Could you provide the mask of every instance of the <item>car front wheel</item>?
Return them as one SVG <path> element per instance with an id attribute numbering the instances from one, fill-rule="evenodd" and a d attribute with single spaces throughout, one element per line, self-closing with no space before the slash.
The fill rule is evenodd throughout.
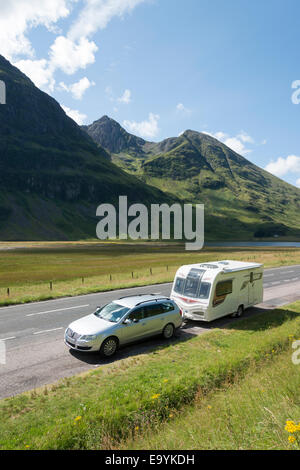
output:
<path id="1" fill-rule="evenodd" d="M 101 356 L 107 358 L 112 357 L 116 352 L 118 348 L 118 342 L 116 338 L 110 337 L 112 338 L 107 338 L 102 344 L 100 351 Z"/>
<path id="2" fill-rule="evenodd" d="M 169 339 L 173 337 L 174 335 L 175 329 L 172 323 L 166 325 L 163 331 L 163 336 L 165 339 Z"/>

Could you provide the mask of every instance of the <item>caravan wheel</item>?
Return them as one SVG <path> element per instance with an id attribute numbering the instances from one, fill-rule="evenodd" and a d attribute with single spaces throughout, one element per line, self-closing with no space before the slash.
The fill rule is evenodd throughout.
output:
<path id="1" fill-rule="evenodd" d="M 243 305 L 240 305 L 238 308 L 237 312 L 236 312 L 233 314 L 232 315 L 233 318 L 239 318 L 243 315 L 244 311 L 244 309 Z"/>

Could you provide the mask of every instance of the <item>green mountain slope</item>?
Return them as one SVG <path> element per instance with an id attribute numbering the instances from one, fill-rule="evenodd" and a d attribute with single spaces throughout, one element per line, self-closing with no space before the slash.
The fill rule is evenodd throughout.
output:
<path id="1" fill-rule="evenodd" d="M 122 145 L 114 149 L 113 162 L 128 172 L 137 176 L 143 181 L 165 191 L 169 191 L 186 202 L 204 203 L 206 207 L 206 239 L 217 240 L 243 240 L 278 236 L 283 237 L 300 238 L 300 190 L 258 167 L 214 138 L 206 134 L 188 130 L 177 138 L 171 138 L 159 143 L 146 142 L 129 134 L 111 119 L 105 117 L 93 124 L 93 133 L 90 126 L 85 129 L 98 143 L 113 151 L 110 140 L 118 139 L 117 128 L 122 135 Z M 114 134 L 110 131 L 114 128 Z"/>
<path id="2" fill-rule="evenodd" d="M 72 239 L 90 237 L 95 237 L 95 232 L 97 220 L 95 216 L 97 206 L 102 203 L 117 203 L 119 195 L 127 195 L 130 202 L 141 202 L 146 203 L 170 201 L 168 197 L 158 189 L 150 187 L 111 163 L 111 158 L 107 151 L 98 145 L 71 119 L 65 113 L 58 103 L 52 98 L 38 89 L 28 78 L 0 55 L 0 80 L 5 81 L 7 93 L 7 105 L 0 105 L 0 240 Z"/>

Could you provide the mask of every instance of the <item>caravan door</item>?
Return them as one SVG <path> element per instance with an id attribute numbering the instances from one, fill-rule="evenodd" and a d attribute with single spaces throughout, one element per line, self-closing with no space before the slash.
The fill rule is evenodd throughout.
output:
<path id="1" fill-rule="evenodd" d="M 254 274 L 252 271 L 250 274 L 250 281 L 248 287 L 248 301 L 249 305 L 254 305 L 256 302 L 257 301 L 255 293 L 255 289 Z"/>

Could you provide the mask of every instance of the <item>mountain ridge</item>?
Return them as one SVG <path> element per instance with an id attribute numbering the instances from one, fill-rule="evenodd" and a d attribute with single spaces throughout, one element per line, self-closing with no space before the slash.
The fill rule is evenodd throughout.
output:
<path id="1" fill-rule="evenodd" d="M 0 105 L 0 238 L 4 240 L 74 239 L 96 237 L 96 209 L 100 203 L 118 203 L 119 195 L 127 195 L 130 202 L 140 202 L 149 203 L 170 200 L 165 194 L 156 188 L 148 186 L 112 163 L 109 153 L 94 142 L 64 111 L 56 100 L 37 88 L 31 80 L 2 56 L 0 56 L 0 79 L 6 83 L 6 105 Z"/>
<path id="2" fill-rule="evenodd" d="M 188 129 L 179 136 L 168 138 L 156 143 L 143 141 L 138 150 L 126 145 L 126 134 L 132 138 L 130 134 L 112 119 L 105 116 L 106 125 L 97 134 L 97 144 L 110 141 L 110 126 L 121 129 L 124 144 L 119 152 L 112 154 L 112 161 L 129 173 L 162 190 L 174 194 L 184 202 L 195 203 L 204 203 L 206 207 L 206 219 L 209 237 L 213 239 L 217 236 L 214 232 L 214 225 L 218 224 L 223 231 L 225 239 L 234 238 L 288 236 L 300 237 L 300 222 L 299 218 L 300 202 L 300 189 L 293 186 L 272 175 L 237 153 L 211 135 Z M 89 125 L 84 130 L 89 133 Z M 95 120 L 94 131 L 97 125 Z"/>

